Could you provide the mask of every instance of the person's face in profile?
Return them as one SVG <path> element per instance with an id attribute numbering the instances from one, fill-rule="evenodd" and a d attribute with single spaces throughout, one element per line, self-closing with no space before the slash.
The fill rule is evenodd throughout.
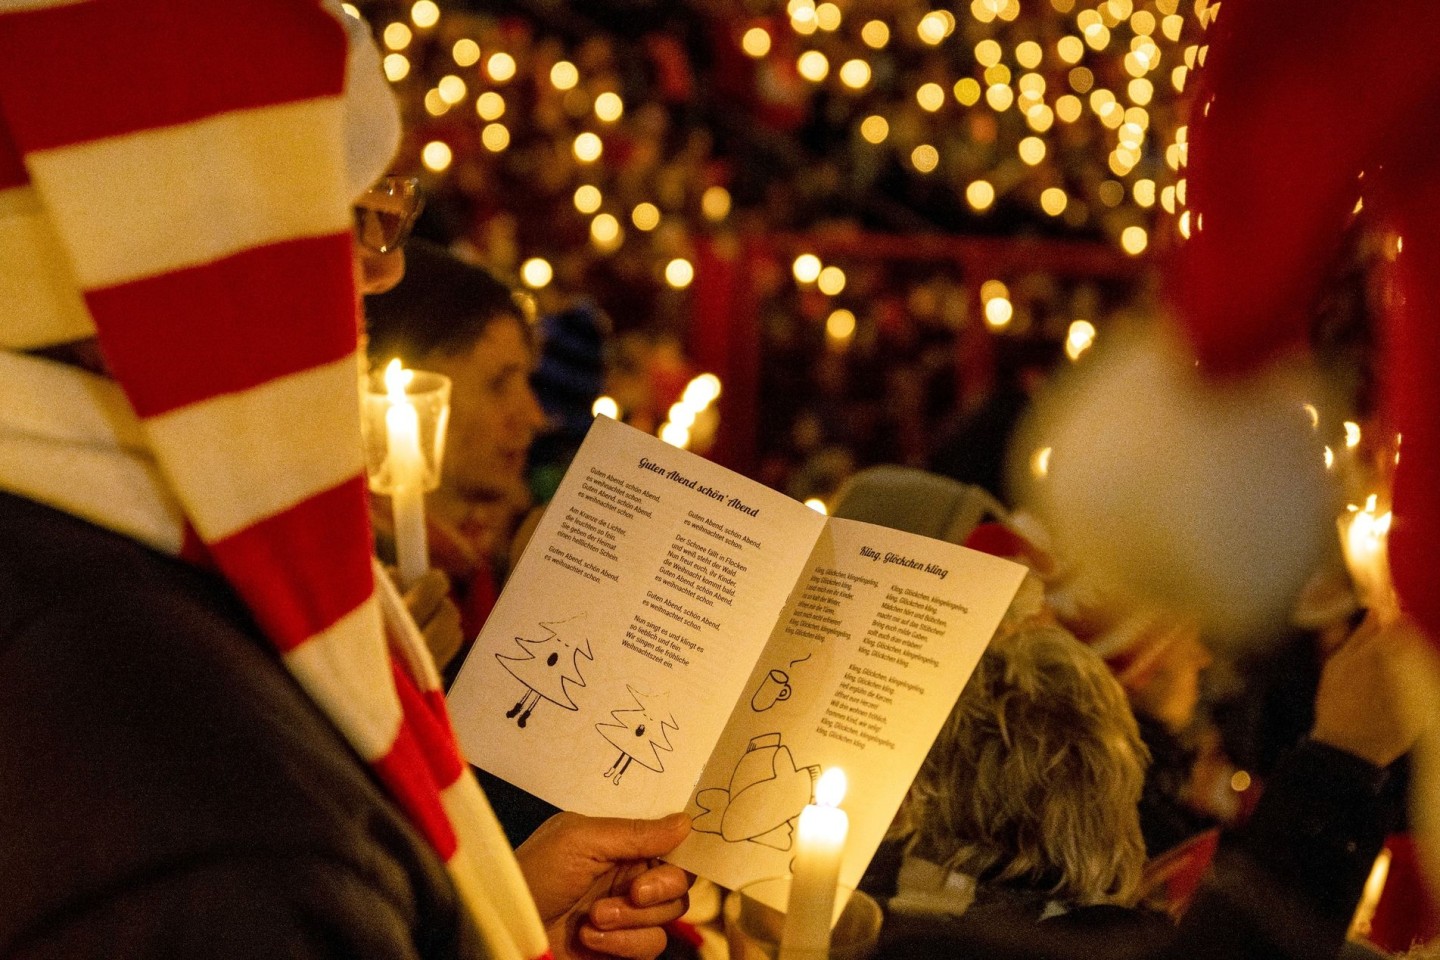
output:
<path id="1" fill-rule="evenodd" d="M 430 497 L 432 510 L 469 539 L 483 539 L 494 522 L 494 500 L 504 500 L 513 507 L 523 486 L 528 450 L 545 417 L 528 382 L 535 362 L 532 347 L 518 320 L 507 316 L 494 319 L 469 349 L 451 356 L 433 355 L 423 360 L 424 367 L 452 378 L 451 413 L 441 485 Z M 474 527 L 473 537 L 466 534 L 467 527 Z"/>

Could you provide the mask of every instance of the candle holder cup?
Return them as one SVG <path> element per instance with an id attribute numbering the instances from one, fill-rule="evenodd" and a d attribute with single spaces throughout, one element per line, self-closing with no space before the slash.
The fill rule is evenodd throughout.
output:
<path id="1" fill-rule="evenodd" d="M 420 453 L 423 466 L 423 490 L 429 491 L 438 487 L 443 460 L 451 389 L 451 380 L 442 374 L 416 370 L 405 388 L 405 395 L 415 409 Z M 396 479 L 391 469 L 390 440 L 386 418 L 393 405 L 381 370 L 368 377 L 366 394 L 363 400 L 362 433 L 364 444 L 366 474 L 370 491 L 391 496 L 396 492 Z"/>
<path id="2" fill-rule="evenodd" d="M 788 903 L 791 877 L 761 878 L 727 895 L 723 910 L 725 933 L 731 960 L 778 960 L 780 940 L 785 918 L 784 911 L 772 905 Z M 837 898 L 844 906 L 833 926 L 827 960 L 866 960 L 876 948 L 883 915 L 879 904 L 866 893 L 842 887 Z"/>

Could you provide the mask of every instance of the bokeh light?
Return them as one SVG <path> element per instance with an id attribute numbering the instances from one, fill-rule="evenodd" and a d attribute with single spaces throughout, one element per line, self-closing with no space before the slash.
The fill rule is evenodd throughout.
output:
<path id="1" fill-rule="evenodd" d="M 805 253 L 798 256 L 792 264 L 792 273 L 796 280 L 803 284 L 814 283 L 819 277 L 822 267 L 822 263 L 819 257 L 810 253 Z"/>
<path id="2" fill-rule="evenodd" d="M 540 289 L 548 285 L 553 278 L 553 268 L 548 261 L 540 257 L 532 257 L 522 264 L 520 270 L 520 277 L 527 286 L 533 289 Z"/>

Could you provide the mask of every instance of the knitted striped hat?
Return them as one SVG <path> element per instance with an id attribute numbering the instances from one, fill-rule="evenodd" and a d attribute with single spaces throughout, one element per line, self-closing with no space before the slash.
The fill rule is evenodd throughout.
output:
<path id="1" fill-rule="evenodd" d="M 95 337 L 123 396 L 109 424 L 114 457 L 88 474 L 49 469 L 39 456 L 6 459 L 0 485 L 217 569 L 242 597 L 296 679 L 358 751 L 448 866 L 494 957 L 529 958 L 547 953 L 546 937 L 512 854 L 455 745 L 436 673 L 397 597 L 374 578 L 359 425 L 357 314 L 352 266 L 351 201 L 383 169 L 399 133 L 395 110 L 364 27 L 320 0 L 253 0 L 241 12 L 222 5 L 161 0 L 29 0 L 0 7 L 0 361 L 36 362 L 10 354 Z M 388 638 L 382 622 L 387 605 L 398 628 Z"/>

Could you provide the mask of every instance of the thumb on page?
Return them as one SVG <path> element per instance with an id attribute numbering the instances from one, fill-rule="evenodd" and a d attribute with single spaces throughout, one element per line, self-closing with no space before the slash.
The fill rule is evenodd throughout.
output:
<path id="1" fill-rule="evenodd" d="M 690 833 L 691 819 L 682 812 L 656 819 L 596 818 L 592 823 L 593 827 L 591 853 L 598 858 L 616 862 L 630 860 L 645 860 L 664 856 L 676 847 Z"/>

